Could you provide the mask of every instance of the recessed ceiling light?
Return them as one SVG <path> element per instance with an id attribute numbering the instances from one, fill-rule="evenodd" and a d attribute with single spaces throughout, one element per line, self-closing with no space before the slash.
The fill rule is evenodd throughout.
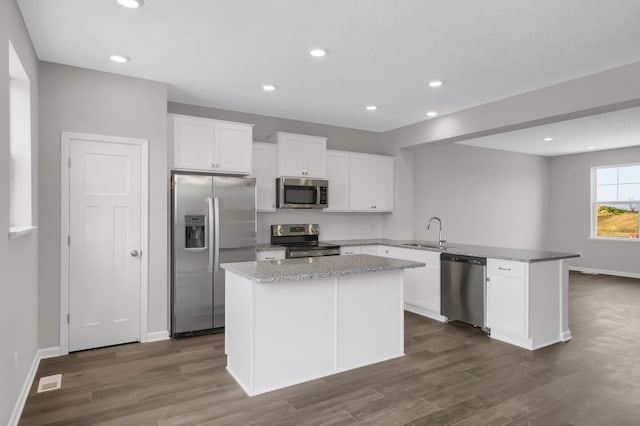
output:
<path id="1" fill-rule="evenodd" d="M 129 57 L 119 54 L 113 54 L 115 55 L 111 55 L 110 58 L 113 62 L 120 63 L 125 63 L 129 61 Z"/>
<path id="2" fill-rule="evenodd" d="M 430 87 L 434 88 L 442 86 L 443 82 L 439 80 L 433 80 L 428 83 Z"/>
<path id="3" fill-rule="evenodd" d="M 592 150 L 596 148 L 594 145 L 587 145 L 585 148 L 589 150 Z"/>
<path id="4" fill-rule="evenodd" d="M 438 113 L 435 111 L 430 111 L 425 114 L 429 117 L 433 117 L 437 115 Z"/>
<path id="5" fill-rule="evenodd" d="M 117 1 L 120 5 L 125 7 L 128 8 L 138 8 L 142 6 L 143 6 L 144 2 L 143 0 L 117 0 Z"/>
<path id="6" fill-rule="evenodd" d="M 269 84 L 265 84 L 267 85 L 263 85 L 263 90 L 269 92 L 275 91 L 276 90 L 276 86 Z"/>
<path id="7" fill-rule="evenodd" d="M 310 50 L 310 55 L 316 57 L 322 57 L 326 55 L 326 51 L 325 49 L 318 48 Z"/>
<path id="8" fill-rule="evenodd" d="M 542 141 L 549 142 L 553 140 L 553 138 L 551 137 L 546 137 L 542 139 L 544 140 Z"/>
<path id="9" fill-rule="evenodd" d="M 375 105 L 368 105 L 367 107 L 366 105 L 366 110 L 370 111 L 374 111 L 377 110 L 377 106 Z"/>

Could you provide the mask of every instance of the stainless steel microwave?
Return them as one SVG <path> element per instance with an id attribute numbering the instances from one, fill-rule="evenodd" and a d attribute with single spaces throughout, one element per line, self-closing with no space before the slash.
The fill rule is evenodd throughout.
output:
<path id="1" fill-rule="evenodd" d="M 308 209 L 328 208 L 328 180 L 285 177 L 281 177 L 276 180 L 277 191 L 276 196 L 277 208 Z"/>

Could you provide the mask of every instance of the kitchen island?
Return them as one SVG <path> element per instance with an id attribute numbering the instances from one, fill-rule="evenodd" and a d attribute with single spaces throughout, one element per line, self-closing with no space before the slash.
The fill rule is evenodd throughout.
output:
<path id="1" fill-rule="evenodd" d="M 251 396 L 336 373 L 398 357 L 404 356 L 403 269 L 423 267 L 424 263 L 359 254 L 352 256 L 336 256 L 222 264 L 226 274 L 226 311 L 225 344 L 227 359 L 227 369 L 247 394 Z"/>

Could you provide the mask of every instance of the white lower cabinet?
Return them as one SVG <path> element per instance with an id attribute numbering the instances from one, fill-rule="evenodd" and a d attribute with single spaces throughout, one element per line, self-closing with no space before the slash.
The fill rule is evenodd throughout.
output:
<path id="1" fill-rule="evenodd" d="M 256 254 L 256 258 L 258 261 L 267 260 L 275 260 L 284 259 L 286 258 L 286 254 L 285 250 L 264 250 L 262 251 L 258 251 Z"/>
<path id="2" fill-rule="evenodd" d="M 440 321 L 444 322 L 444 317 L 440 315 L 440 253 L 436 252 L 395 247 L 388 247 L 388 257 L 425 263 L 426 267 L 407 269 L 404 272 L 404 302 L 405 310 Z"/>
<path id="3" fill-rule="evenodd" d="M 487 263 L 487 302 L 486 313 L 487 325 L 491 330 L 491 337 L 509 343 L 532 350 L 566 339 L 563 334 L 561 301 L 562 291 L 559 278 L 562 267 L 561 261 L 553 261 L 529 263 L 488 258 Z"/>

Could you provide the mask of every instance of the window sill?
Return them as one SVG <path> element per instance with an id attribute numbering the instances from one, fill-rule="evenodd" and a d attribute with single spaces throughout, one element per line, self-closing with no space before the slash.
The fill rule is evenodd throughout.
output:
<path id="1" fill-rule="evenodd" d="M 11 240 L 19 238 L 19 237 L 27 235 L 33 232 L 38 229 L 36 226 L 18 226 L 14 227 L 10 227 L 9 230 L 8 236 L 9 240 Z"/>
<path id="2" fill-rule="evenodd" d="M 588 239 L 592 241 L 605 242 L 619 242 L 630 243 L 628 242 L 635 243 L 640 243 L 640 239 L 636 238 L 631 238 L 611 237 L 591 237 Z"/>

